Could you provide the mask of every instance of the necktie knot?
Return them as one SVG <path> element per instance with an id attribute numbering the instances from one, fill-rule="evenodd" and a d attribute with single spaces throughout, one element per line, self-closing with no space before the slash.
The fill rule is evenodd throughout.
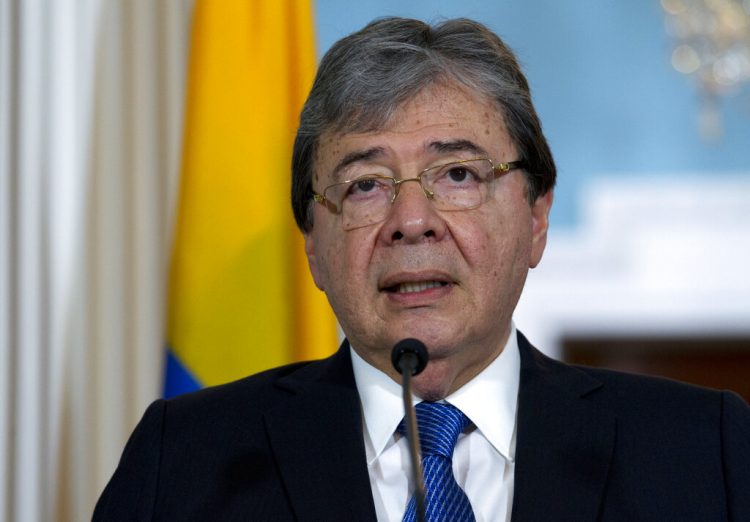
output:
<path id="1" fill-rule="evenodd" d="M 415 406 L 416 415 L 419 429 L 421 450 L 424 456 L 433 455 L 439 455 L 452 460 L 453 454 L 458 437 L 464 430 L 469 423 L 469 419 L 458 408 L 446 403 L 421 402 Z"/>

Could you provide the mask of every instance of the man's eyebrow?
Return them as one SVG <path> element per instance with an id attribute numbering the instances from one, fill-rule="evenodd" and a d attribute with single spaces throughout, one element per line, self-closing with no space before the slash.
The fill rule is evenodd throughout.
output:
<path id="1" fill-rule="evenodd" d="M 482 147 L 470 140 L 464 139 L 458 139 L 446 141 L 434 141 L 429 143 L 425 148 L 443 154 L 453 152 L 469 152 L 477 156 L 488 157 L 488 152 Z M 367 149 L 353 151 L 345 155 L 337 164 L 333 170 L 332 177 L 334 181 L 338 181 L 343 170 L 350 165 L 362 161 L 368 161 L 379 157 L 385 155 L 385 150 L 381 145 Z"/>
<path id="2" fill-rule="evenodd" d="M 470 152 L 479 156 L 488 157 L 488 152 L 484 148 L 469 140 L 463 139 L 457 139 L 459 140 L 441 141 L 434 141 L 429 144 L 428 148 L 438 153 L 461 152 Z"/>
<path id="3" fill-rule="evenodd" d="M 383 155 L 385 151 L 383 147 L 373 147 L 368 149 L 355 151 L 346 154 L 338 163 L 334 169 L 332 175 L 334 180 L 341 176 L 341 171 L 351 164 L 362 161 L 367 161 Z"/>

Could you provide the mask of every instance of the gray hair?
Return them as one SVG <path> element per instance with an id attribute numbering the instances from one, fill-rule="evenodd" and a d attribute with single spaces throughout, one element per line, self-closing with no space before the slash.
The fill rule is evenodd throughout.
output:
<path id="1" fill-rule="evenodd" d="M 530 203 L 553 188 L 556 176 L 556 167 L 532 102 L 528 83 L 513 53 L 496 34 L 480 23 L 466 19 L 448 20 L 432 26 L 417 20 L 392 17 L 375 20 L 359 31 L 340 40 L 332 46 L 322 59 L 310 94 L 303 108 L 293 150 L 292 169 L 292 205 L 297 226 L 305 233 L 312 229 L 312 176 L 316 151 L 322 134 L 328 132 L 339 133 L 376 131 L 385 127 L 396 110 L 426 87 L 441 81 L 458 82 L 494 102 L 503 116 L 508 132 L 525 164 Z"/>

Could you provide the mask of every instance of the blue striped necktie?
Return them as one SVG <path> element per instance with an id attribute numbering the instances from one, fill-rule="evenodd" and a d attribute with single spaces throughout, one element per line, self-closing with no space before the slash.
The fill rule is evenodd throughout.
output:
<path id="1" fill-rule="evenodd" d="M 456 482 L 452 469 L 452 457 L 459 434 L 466 428 L 470 421 L 460 410 L 451 405 L 444 403 L 421 402 L 415 406 L 419 432 L 426 494 L 425 498 L 426 510 L 425 517 L 428 522 L 457 521 L 474 522 L 475 518 L 468 497 Z M 403 518 L 403 522 L 414 522 L 416 518 L 416 502 L 413 495 L 408 504 Z M 405 434 L 405 426 L 403 420 L 397 429 L 401 434 Z"/>

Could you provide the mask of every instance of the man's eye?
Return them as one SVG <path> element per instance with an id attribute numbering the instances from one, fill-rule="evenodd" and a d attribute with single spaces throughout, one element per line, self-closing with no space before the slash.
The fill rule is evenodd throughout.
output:
<path id="1" fill-rule="evenodd" d="M 467 180 L 472 175 L 470 171 L 464 167 L 453 167 L 448 171 L 447 175 L 451 182 L 462 182 Z"/>
<path id="2" fill-rule="evenodd" d="M 391 189 L 387 181 L 387 180 L 376 178 L 361 178 L 350 183 L 347 191 L 345 197 L 349 199 L 359 200 L 362 199 L 369 199 L 378 195 L 386 193 Z"/>
<path id="3" fill-rule="evenodd" d="M 446 170 L 436 179 L 436 183 L 447 187 L 464 188 L 475 185 L 481 181 L 481 178 L 475 170 L 465 165 L 455 165 L 450 167 Z"/>
<path id="4" fill-rule="evenodd" d="M 375 189 L 377 185 L 377 181 L 373 179 L 362 179 L 351 184 L 350 193 L 364 193 L 369 192 Z"/>

